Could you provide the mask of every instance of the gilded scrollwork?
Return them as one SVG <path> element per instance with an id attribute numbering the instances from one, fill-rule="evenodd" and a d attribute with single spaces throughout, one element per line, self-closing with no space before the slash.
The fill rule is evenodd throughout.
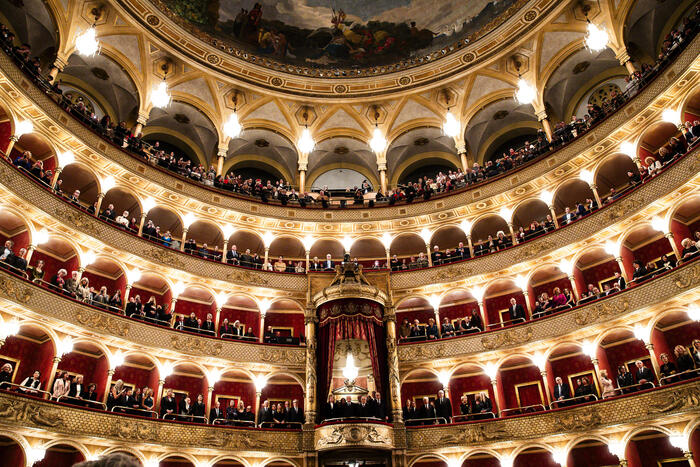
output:
<path id="1" fill-rule="evenodd" d="M 93 219 L 86 215 L 79 212 L 80 211 L 61 206 L 54 209 L 54 214 L 60 219 L 66 223 L 75 227 L 92 236 L 98 236 L 101 234 L 101 230 Z"/>
<path id="2" fill-rule="evenodd" d="M 130 327 L 129 323 L 114 317 L 92 310 L 80 308 L 75 315 L 79 323 L 89 328 L 108 331 L 110 334 L 125 337 L 128 335 Z"/>
<path id="3" fill-rule="evenodd" d="M 498 332 L 490 336 L 485 336 L 481 338 L 481 343 L 484 349 L 491 350 L 502 347 L 522 344 L 528 342 L 532 339 L 533 333 L 532 327 L 529 326 L 521 329 L 515 328 L 502 332 Z"/>
<path id="4" fill-rule="evenodd" d="M 505 439 L 510 436 L 509 431 L 501 425 L 496 426 L 492 424 L 487 426 L 485 425 L 469 426 L 459 431 L 445 434 L 440 437 L 439 442 L 442 445 L 458 445 L 479 443 L 479 442 Z"/>
<path id="5" fill-rule="evenodd" d="M 629 300 L 625 298 L 618 298 L 598 303 L 575 314 L 575 320 L 578 325 L 585 325 L 599 321 L 603 319 L 607 319 L 613 316 L 620 314 L 629 310 L 630 306 Z"/>
<path id="6" fill-rule="evenodd" d="M 378 431 L 377 427 L 364 425 L 340 425 L 332 427 L 331 432 L 327 434 L 322 433 L 317 443 L 318 448 L 331 447 L 336 447 L 344 445 L 356 445 L 360 444 L 367 445 L 383 445 L 386 447 L 391 447 L 391 437 Z"/>
<path id="7" fill-rule="evenodd" d="M 210 356 L 216 356 L 222 353 L 222 342 L 209 341 L 204 338 L 201 338 L 189 336 L 181 336 L 173 335 L 171 338 L 171 343 L 174 349 L 189 353 L 193 353 Z"/>
<path id="8" fill-rule="evenodd" d="M 692 386 L 672 391 L 670 394 L 665 394 L 661 397 L 656 397 L 647 407 L 648 414 L 655 414 L 672 412 L 690 408 L 697 408 L 700 404 L 700 388 L 696 386 Z"/>
<path id="9" fill-rule="evenodd" d="M 141 254 L 145 256 L 153 259 L 165 265 L 177 268 L 184 268 L 185 264 L 181 259 L 179 259 L 175 253 L 162 248 L 153 247 L 142 250 Z"/>
<path id="10" fill-rule="evenodd" d="M 125 440 L 132 440 L 158 442 L 161 438 L 161 431 L 157 425 L 150 423 L 142 422 L 125 423 L 111 424 L 111 431 L 108 435 Z"/>
<path id="11" fill-rule="evenodd" d="M 32 290 L 29 287 L 21 286 L 19 281 L 9 277 L 0 277 L 0 294 L 5 297 L 22 304 L 28 303 L 33 294 Z"/>
<path id="12" fill-rule="evenodd" d="M 299 365 L 305 363 L 305 354 L 301 352 L 288 352 L 285 348 L 262 347 L 259 354 L 260 360 L 264 362 L 284 364 Z"/>
<path id="13" fill-rule="evenodd" d="M 8 419 L 17 422 L 29 422 L 44 427 L 56 427 L 62 424 L 63 420 L 58 409 L 40 406 L 29 401 L 8 399 L 0 402 L 0 419 Z"/>
<path id="14" fill-rule="evenodd" d="M 697 285 L 700 281 L 700 263 L 695 263 L 692 267 L 684 269 L 682 273 L 675 279 L 674 283 L 678 288 L 682 289 L 686 289 L 692 286 Z"/>
<path id="15" fill-rule="evenodd" d="M 603 422 L 601 415 L 596 408 L 591 408 L 584 410 L 580 410 L 573 412 L 555 415 L 555 426 L 561 427 L 562 430 L 572 431 L 589 430 L 601 425 Z"/>

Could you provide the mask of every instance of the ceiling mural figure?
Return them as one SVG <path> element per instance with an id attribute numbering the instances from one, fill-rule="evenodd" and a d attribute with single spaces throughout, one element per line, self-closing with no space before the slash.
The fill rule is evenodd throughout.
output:
<path id="1" fill-rule="evenodd" d="M 458 39 L 473 40 L 475 34 L 484 28 L 493 29 L 507 18 L 505 12 L 520 0 L 477 0 L 456 3 L 447 1 L 421 0 L 264 0 L 257 2 L 247 0 L 222 2 L 218 0 L 151 0 L 159 6 L 175 14 L 200 36 L 208 36 L 244 47 L 254 53 L 272 56 L 290 63 L 309 65 L 351 65 L 364 66 L 383 65 L 418 56 Z"/>

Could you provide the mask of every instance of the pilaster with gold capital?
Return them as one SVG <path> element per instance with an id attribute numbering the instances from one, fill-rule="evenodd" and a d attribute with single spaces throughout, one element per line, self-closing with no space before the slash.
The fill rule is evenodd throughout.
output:
<path id="1" fill-rule="evenodd" d="M 394 307 L 387 306 L 384 311 L 384 317 L 386 332 L 387 358 L 389 377 L 389 388 L 392 410 L 392 416 L 394 423 L 403 423 L 402 414 L 401 397 L 399 371 L 399 364 L 397 347 L 396 322 L 396 315 Z"/>
<path id="2" fill-rule="evenodd" d="M 317 359 L 316 324 L 317 320 L 315 308 L 310 306 L 306 308 L 304 315 L 306 343 L 305 390 L 305 402 L 304 406 L 305 414 L 305 423 L 313 425 L 316 421 L 317 407 L 317 401 L 316 397 L 317 387 Z"/>

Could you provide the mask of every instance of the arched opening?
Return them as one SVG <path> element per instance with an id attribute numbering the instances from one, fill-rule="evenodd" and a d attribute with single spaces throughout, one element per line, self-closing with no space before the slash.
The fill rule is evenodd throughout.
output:
<path id="1" fill-rule="evenodd" d="M 10 157 L 14 165 L 24 170 L 36 178 L 42 180 L 45 184 L 50 185 L 57 162 L 55 153 L 53 148 L 43 136 L 37 133 L 23 134 L 14 145 L 11 152 Z"/>
<path id="2" fill-rule="evenodd" d="M 427 339 L 427 332 L 426 328 L 430 323 L 435 324 L 435 316 L 433 307 L 425 297 L 412 297 L 401 302 L 396 308 L 397 322 L 401 323 L 398 335 L 401 342 L 410 342 L 421 341 Z"/>
<path id="3" fill-rule="evenodd" d="M 673 234 L 672 241 L 676 241 L 676 245 L 682 252 L 684 248 L 683 243 L 686 238 L 694 242 L 700 240 L 700 195 L 688 196 L 674 211 L 671 220 L 670 229 Z M 687 259 L 692 259 L 692 256 L 688 256 Z M 685 253 L 680 255 L 685 257 Z"/>
<path id="4" fill-rule="evenodd" d="M 237 339 L 251 341 L 256 341 L 258 336 L 260 336 L 260 315 L 257 303 L 249 297 L 241 295 L 235 295 L 228 298 L 222 306 L 219 318 L 219 336 L 226 339 Z"/>
<path id="5" fill-rule="evenodd" d="M 495 418 L 497 410 L 494 406 L 495 397 L 491 381 L 482 368 L 475 364 L 468 363 L 459 366 L 451 376 L 449 384 L 449 393 L 455 417 L 452 421 L 459 422 Z"/>
<path id="6" fill-rule="evenodd" d="M 43 391 L 48 391 L 47 386 L 55 352 L 54 343 L 48 332 L 38 325 L 24 323 L 17 334 L 6 338 L 5 343 L 0 349 L 0 364 L 9 363 L 12 367 L 12 373 L 11 382 L 16 385 L 20 385 L 28 378 L 32 377 L 37 370 L 39 372 L 38 379 L 42 383 L 36 388 Z M 31 394 L 40 396 L 40 394 L 30 393 Z"/>
<path id="7" fill-rule="evenodd" d="M 143 232 L 143 236 L 149 239 L 175 249 L 179 249 L 182 236 L 183 228 L 182 221 L 179 215 L 172 210 L 168 208 L 160 206 L 155 206 L 149 212 L 147 217 L 148 221 L 145 226 Z"/>
<path id="8" fill-rule="evenodd" d="M 249 374 L 239 370 L 230 369 L 223 372 L 219 381 L 214 384 L 214 390 L 212 394 L 212 409 L 219 409 L 220 414 L 215 410 L 215 417 L 209 422 L 215 424 L 230 424 L 235 426 L 248 427 L 255 427 L 255 416 L 257 409 L 255 406 L 256 394 L 256 388 Z"/>
<path id="9" fill-rule="evenodd" d="M 610 331 L 600 340 L 597 356 L 601 370 L 605 369 L 612 380 L 616 382 L 616 394 L 627 394 L 634 391 L 651 387 L 643 381 L 648 381 L 656 385 L 657 381 L 654 371 L 654 367 L 644 341 L 637 339 L 632 331 L 628 329 L 621 328 Z M 641 368 L 645 369 L 640 373 Z"/>
<path id="10" fill-rule="evenodd" d="M 234 459 L 222 459 L 213 464 L 213 467 L 245 467 L 242 463 Z"/>
<path id="11" fill-rule="evenodd" d="M 513 227 L 520 242 L 532 239 L 546 232 L 545 225 L 549 225 L 552 221 L 549 207 L 542 201 L 538 199 L 529 199 L 518 205 L 513 214 Z"/>
<path id="12" fill-rule="evenodd" d="M 0 454 L 9 467 L 24 467 L 26 464 L 24 451 L 21 445 L 16 441 L 10 437 L 0 436 Z"/>
<path id="13" fill-rule="evenodd" d="M 471 293 L 466 290 L 458 289 L 443 295 L 439 308 L 439 315 L 441 320 L 440 327 L 440 331 L 443 338 L 479 332 L 484 330 L 484 322 L 478 302 Z"/>
<path id="14" fill-rule="evenodd" d="M 103 210 L 100 214 L 100 218 L 129 231 L 136 233 L 139 225 L 141 213 L 141 208 L 138 200 L 132 192 L 122 187 L 114 187 L 106 193 L 101 206 Z"/>
<path id="15" fill-rule="evenodd" d="M 265 186 L 269 180 L 274 186 L 275 181 L 282 179 L 288 184 L 293 184 L 297 168 L 298 155 L 294 144 L 285 137 L 275 131 L 264 128 L 246 128 L 238 138 L 232 139 L 229 143 L 226 159 L 231 162 L 224 165 L 225 178 L 223 188 L 236 189 L 246 180 L 251 180 L 254 185 L 258 179 Z M 240 180 L 235 179 L 240 175 Z"/>
<path id="16" fill-rule="evenodd" d="M 386 264 L 386 251 L 381 241 L 376 238 L 361 238 L 354 241 L 350 249 L 351 258 L 358 258 L 358 262 L 363 265 L 364 269 L 380 269 L 388 267 Z"/>
<path id="17" fill-rule="evenodd" d="M 450 225 L 439 229 L 433 233 L 431 240 L 431 245 L 433 245 L 433 252 L 437 250 L 444 250 L 444 254 L 441 252 L 440 259 L 437 263 L 442 264 L 446 264 L 468 258 L 470 256 L 468 246 L 466 235 L 460 226 Z M 437 265 L 434 257 L 433 266 Z"/>
<path id="18" fill-rule="evenodd" d="M 267 401 L 272 409 L 273 405 L 276 411 L 286 413 L 289 418 L 282 423 L 274 422 L 263 422 L 260 426 L 271 428 L 289 428 L 300 429 L 303 422 L 303 389 L 301 385 L 289 375 L 281 374 L 276 374 L 269 377 L 266 384 L 261 393 L 261 402 Z M 295 400 L 297 409 L 292 412 L 294 404 Z"/>
<path id="19" fill-rule="evenodd" d="M 552 408 L 561 408 L 571 405 L 594 401 L 600 398 L 602 393 L 596 372 L 590 357 L 584 354 L 579 344 L 569 343 L 564 343 L 555 347 L 549 354 L 545 366 L 547 373 L 547 383 L 551 390 Z"/>
<path id="20" fill-rule="evenodd" d="M 700 323 L 689 318 L 685 309 L 668 311 L 655 323 L 651 333 L 651 339 L 660 369 L 659 384 L 668 384 L 691 378 L 698 375 L 692 356 L 695 352 L 694 345 L 700 338 Z M 700 349 L 700 341 L 696 345 Z"/>
<path id="21" fill-rule="evenodd" d="M 41 268 L 44 272 L 38 281 L 58 292 L 62 293 L 71 294 L 72 292 L 67 290 L 65 282 L 63 282 L 56 277 L 59 272 L 63 281 L 66 281 L 75 275 L 77 277 L 79 262 L 78 254 L 71 244 L 62 238 L 55 236 L 50 236 L 48 242 L 38 245 L 31 258 L 30 265 L 35 269 L 39 268 L 40 261 L 42 264 Z"/>
<path id="22" fill-rule="evenodd" d="M 432 456 L 425 456 L 413 463 L 411 467 L 448 467 L 448 463 L 438 457 Z"/>
<path id="23" fill-rule="evenodd" d="M 500 279 L 488 286 L 484 293 L 484 300 L 485 316 L 488 328 L 493 329 L 518 324 L 528 319 L 527 306 L 523 292 L 511 279 Z M 512 299 L 514 299 L 516 305 L 520 305 L 523 308 L 513 309 Z"/>
<path id="24" fill-rule="evenodd" d="M 43 460 L 34 464 L 35 467 L 49 467 L 62 465 L 69 466 L 84 461 L 85 459 L 84 455 L 78 449 L 71 445 L 67 444 L 55 444 L 46 449 L 45 456 Z"/>
<path id="25" fill-rule="evenodd" d="M 426 248 L 424 240 L 416 233 L 407 232 L 399 234 L 392 242 L 390 247 L 391 263 L 391 269 L 395 271 L 411 269 L 413 264 L 413 268 L 423 267 L 427 267 L 428 260 L 424 253 Z"/>
<path id="26" fill-rule="evenodd" d="M 178 413 L 183 411 L 183 407 L 191 407 L 194 409 L 196 403 L 201 399 L 206 403 L 206 397 L 208 393 L 207 379 L 200 367 L 196 365 L 188 363 L 179 363 L 174 366 L 173 373 L 165 378 L 163 393 L 163 398 L 161 401 L 161 418 L 168 420 L 175 420 L 198 423 L 206 423 L 205 419 L 207 415 L 201 407 L 200 412 L 195 414 L 193 409 L 193 415 L 181 415 Z M 176 406 L 180 412 L 167 413 L 168 408 L 172 406 L 164 399 L 172 397 L 174 398 Z"/>
<path id="27" fill-rule="evenodd" d="M 197 286 L 187 286 L 177 297 L 173 313 L 176 323 L 176 329 L 209 336 L 216 336 L 216 303 L 214 298 L 210 291 L 204 288 Z"/>
<path id="28" fill-rule="evenodd" d="M 628 232 L 622 243 L 622 247 L 620 252 L 627 274 L 631 281 L 637 283 L 650 278 L 659 273 L 665 271 L 659 265 L 666 262 L 670 258 L 677 261 L 669 239 L 665 238 L 664 233 L 656 230 L 649 224 L 642 224 Z"/>
<path id="29" fill-rule="evenodd" d="M 501 467 L 500 461 L 494 456 L 487 453 L 483 453 L 479 452 L 471 455 L 462 463 L 462 467 Z"/>
<path id="30" fill-rule="evenodd" d="M 571 467 L 602 467 L 619 464 L 620 460 L 617 456 L 611 453 L 607 444 L 595 439 L 584 439 L 573 446 L 569 452 L 567 460 L 567 465 Z"/>
<path id="31" fill-rule="evenodd" d="M 472 228 L 472 235 L 474 251 L 475 256 L 479 256 L 494 252 L 512 246 L 512 239 L 507 222 L 501 216 L 494 214 L 490 214 L 481 218 L 475 222 Z"/>
<path id="32" fill-rule="evenodd" d="M 158 467 L 196 467 L 192 462 L 184 457 L 178 456 L 171 456 L 161 460 Z"/>
<path id="33" fill-rule="evenodd" d="M 209 260 L 220 261 L 223 247 L 223 235 L 220 228 L 215 224 L 211 222 L 202 220 L 197 220 L 188 227 L 187 239 L 183 250 L 187 253 L 196 255 Z"/>
<path id="34" fill-rule="evenodd" d="M 545 315 L 564 310 L 575 305 L 577 300 L 572 291 L 572 285 L 566 274 L 561 271 L 558 267 L 551 265 L 546 265 L 539 268 L 532 274 L 528 283 L 527 289 L 533 318 L 538 318 Z"/>
<path id="35" fill-rule="evenodd" d="M 594 195 L 589 185 L 579 178 L 575 178 L 566 181 L 557 188 L 553 200 L 553 205 L 556 213 L 560 220 L 560 225 L 565 225 L 572 222 L 578 218 L 577 209 L 578 205 L 586 206 L 592 204 L 594 199 Z"/>
<path id="36" fill-rule="evenodd" d="M 94 262 L 88 265 L 81 277 L 87 279 L 87 285 L 95 290 L 90 303 L 101 308 L 108 309 L 113 312 L 121 313 L 121 308 L 110 302 L 112 298 L 118 291 L 119 296 L 124 296 L 127 281 L 125 272 L 117 262 L 105 256 L 98 256 Z"/>
<path id="37" fill-rule="evenodd" d="M 26 250 L 30 243 L 30 232 L 23 218 L 6 209 L 0 211 L 0 244 L 5 245 L 9 240 L 11 243 L 10 249 L 16 258 L 6 258 L 6 261 L 2 263 L 3 267 L 8 267 L 11 272 L 22 275 L 26 269 Z M 19 261 L 20 258 L 25 261 Z M 22 249 L 25 250 L 23 254 Z"/>
<path id="38" fill-rule="evenodd" d="M 419 369 L 409 374 L 403 381 L 401 385 L 401 394 L 404 400 L 404 420 L 407 426 L 428 425 L 433 425 L 438 423 L 437 416 L 433 406 L 438 398 L 438 391 L 443 390 L 443 384 L 438 378 L 436 374 L 427 370 Z"/>
<path id="39" fill-rule="evenodd" d="M 272 264 L 274 269 L 279 272 L 294 272 L 296 267 L 301 266 L 305 271 L 306 266 L 305 259 L 305 250 L 303 245 L 299 239 L 291 236 L 281 236 L 274 239 L 270 245 L 268 256 L 268 261 Z"/>
<path id="40" fill-rule="evenodd" d="M 671 138 L 676 137 L 681 141 L 685 148 L 685 140 L 675 124 L 663 121 L 653 124 L 645 130 L 640 138 L 637 148 L 637 156 L 645 167 L 654 164 L 657 160 L 661 164 L 668 162 L 670 156 L 663 156 L 661 149 L 667 146 Z"/>
<path id="41" fill-rule="evenodd" d="M 335 261 L 342 260 L 344 253 L 343 245 L 338 240 L 334 239 L 325 238 L 317 240 L 313 245 L 310 251 L 310 257 L 314 259 L 314 262 L 317 258 L 322 263 L 326 261 L 328 253 L 331 255 L 331 259 Z"/>
<path id="42" fill-rule="evenodd" d="M 298 345 L 304 342 L 304 313 L 299 304 L 291 300 L 282 299 L 273 302 L 265 315 L 264 324 L 265 328 L 264 335 L 264 342 L 279 344 L 283 344 Z"/>
<path id="43" fill-rule="evenodd" d="M 375 154 L 366 143 L 358 139 L 347 137 L 333 137 L 322 141 L 318 143 L 308 158 L 308 177 L 309 185 L 313 191 L 317 191 L 326 186 L 332 191 L 343 191 L 349 188 L 361 188 L 364 181 L 369 182 L 372 191 L 377 191 L 378 174 Z"/>
<path id="44" fill-rule="evenodd" d="M 262 238 L 256 233 L 244 230 L 239 230 L 232 234 L 229 240 L 230 252 L 236 251 L 237 255 L 229 255 L 227 251 L 227 263 L 237 265 L 244 267 L 262 269 L 264 250 L 264 244 Z"/>
<path id="45" fill-rule="evenodd" d="M 166 326 L 169 326 L 172 319 L 171 300 L 172 292 L 166 280 L 161 276 L 157 274 L 149 272 L 143 272 L 138 282 L 134 282 L 130 291 L 127 303 L 125 309 L 127 316 L 134 313 L 139 306 L 134 307 L 133 303 L 139 303 L 143 305 L 143 317 L 140 313 L 132 317 L 138 319 L 143 319 L 149 322 Z M 155 310 L 152 309 L 155 302 Z M 145 309 L 147 304 L 149 309 Z"/>
<path id="46" fill-rule="evenodd" d="M 681 467 L 686 467 L 690 465 L 683 455 L 683 450 L 672 445 L 667 434 L 653 429 L 638 432 L 628 441 L 625 454 L 628 464 L 633 466 L 637 465 L 641 466 L 648 465 L 669 465 Z"/>
<path id="47" fill-rule="evenodd" d="M 93 391 L 96 396 L 84 397 L 85 401 L 95 399 L 86 405 L 92 408 L 102 408 L 100 402 L 103 398 L 109 364 L 109 360 L 101 348 L 93 342 L 80 340 L 75 342 L 72 351 L 62 356 L 57 368 L 57 372 L 54 378 L 54 384 L 51 390 L 53 398 L 69 404 L 82 405 L 86 403 L 79 400 L 80 395 L 77 391 L 78 385 L 81 384 L 81 391 Z M 68 381 L 68 392 L 62 391 L 62 387 L 65 387 Z M 96 386 L 91 387 L 92 383 Z M 61 378 L 63 382 L 59 382 Z"/>
<path id="48" fill-rule="evenodd" d="M 617 153 L 607 157 L 600 165 L 596 172 L 595 181 L 601 199 L 606 199 L 613 194 L 619 195 L 627 190 L 632 188 L 641 181 L 641 175 L 637 166 L 630 157 L 624 154 Z"/>
<path id="49" fill-rule="evenodd" d="M 155 413 L 155 405 L 159 383 L 159 372 L 155 362 L 151 358 L 141 353 L 136 352 L 125 355 L 123 363 L 115 368 L 110 385 L 109 391 L 116 385 L 123 388 L 128 387 L 135 391 L 139 388 L 142 395 L 148 392 L 153 401 L 154 405 L 149 409 L 147 404 L 142 404 L 142 411 L 132 413 L 148 417 L 157 417 L 157 413 Z M 107 398 L 107 410 L 111 411 L 117 402 L 114 398 Z"/>
<path id="50" fill-rule="evenodd" d="M 459 165 L 459 160 L 456 156 L 456 152 L 453 139 L 445 135 L 441 129 L 433 127 L 421 127 L 407 131 L 391 141 L 386 151 L 388 173 L 392 175 L 389 185 L 393 186 L 417 182 L 418 178 L 426 178 L 435 179 L 439 172 L 446 174 L 450 171 L 455 171 Z"/>
<path id="51" fill-rule="evenodd" d="M 573 267 L 574 280 L 580 297 L 583 303 L 600 298 L 618 290 L 622 283 L 620 276 L 622 272 L 615 257 L 600 247 L 594 247 L 587 251 L 579 257 Z"/>
<path id="52" fill-rule="evenodd" d="M 543 385 L 540 369 L 526 356 L 517 355 L 508 358 L 500 366 L 497 379 L 497 389 L 505 406 L 501 411 L 502 415 L 507 416 L 542 411 L 547 406 L 546 389 Z"/>
<path id="53" fill-rule="evenodd" d="M 61 189 L 64 196 L 69 198 L 72 203 L 84 209 L 88 209 L 92 208 L 94 214 L 95 205 L 99 192 L 98 182 L 93 172 L 81 164 L 73 163 L 63 168 L 60 175 L 60 179 L 62 180 Z"/>

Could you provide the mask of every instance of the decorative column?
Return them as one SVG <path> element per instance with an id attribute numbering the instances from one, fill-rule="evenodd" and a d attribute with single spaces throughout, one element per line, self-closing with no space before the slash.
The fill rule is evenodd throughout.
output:
<path id="1" fill-rule="evenodd" d="M 499 419 L 501 416 L 501 411 L 503 406 L 504 408 L 503 402 L 501 399 L 497 386 L 497 380 L 495 379 L 491 379 L 491 383 L 493 391 L 495 402 L 496 400 L 497 410 L 496 414 Z"/>
<path id="2" fill-rule="evenodd" d="M 512 220 L 510 220 L 507 222 L 510 233 L 512 239 L 513 245 L 517 245 L 518 243 L 518 241 L 514 231 L 513 224 Z"/>
<path id="3" fill-rule="evenodd" d="M 546 401 L 546 405 L 548 408 L 551 404 L 552 399 L 551 398 L 550 389 L 547 380 L 547 371 L 545 370 L 541 370 L 540 373 L 542 378 L 542 382 L 544 386 L 545 392 Z"/>
<path id="4" fill-rule="evenodd" d="M 302 194 L 305 192 L 306 184 L 306 170 L 299 169 L 299 193 Z"/>
<path id="5" fill-rule="evenodd" d="M 224 146 L 218 146 L 217 159 L 216 175 L 219 176 L 223 175 L 223 167 L 226 157 L 228 150 L 228 145 Z"/>
<path id="6" fill-rule="evenodd" d="M 228 250 L 229 239 L 224 239 L 223 243 L 223 247 L 222 254 L 221 263 L 226 263 L 226 257 Z"/>
<path id="7" fill-rule="evenodd" d="M 264 259 L 263 266 L 264 266 L 268 263 L 269 255 L 269 246 L 265 246 L 264 251 Z"/>
<path id="8" fill-rule="evenodd" d="M 77 280 L 79 283 L 80 279 L 81 281 L 82 275 L 86 269 L 85 267 L 81 266 L 77 268 Z"/>
<path id="9" fill-rule="evenodd" d="M 299 185 L 299 195 L 305 194 L 306 190 L 306 172 L 308 169 L 308 153 L 301 152 L 300 150 L 298 158 Z"/>
<path id="10" fill-rule="evenodd" d="M 526 306 L 529 318 L 533 318 L 532 313 L 532 306 L 530 301 L 528 297 L 529 295 L 528 287 L 527 286 L 522 290 L 526 302 Z"/>
<path id="11" fill-rule="evenodd" d="M 570 282 L 572 288 L 572 292 L 574 296 L 574 297 L 577 301 L 580 297 L 580 295 L 578 291 L 575 278 L 573 274 L 567 276 Z"/>
<path id="12" fill-rule="evenodd" d="M 599 361 L 597 358 L 591 358 L 591 361 L 594 366 L 596 377 L 600 374 Z"/>
<path id="13" fill-rule="evenodd" d="M 684 450 L 683 454 L 684 456 L 689 465 L 689 467 L 696 467 L 696 464 L 695 464 L 692 452 Z"/>
<path id="14" fill-rule="evenodd" d="M 123 302 L 123 308 L 125 311 L 126 306 L 128 302 L 130 291 L 133 285 L 132 283 L 127 283 L 125 289 L 124 297 Z"/>
<path id="15" fill-rule="evenodd" d="M 380 182 L 381 190 L 382 194 L 386 195 L 388 191 L 388 188 L 386 176 L 387 166 L 385 162 L 383 163 L 378 164 L 378 168 L 380 177 Z"/>
<path id="16" fill-rule="evenodd" d="M 183 228 L 183 233 L 181 238 L 180 251 L 183 252 L 184 252 L 186 237 L 187 239 L 188 228 Z"/>
<path id="17" fill-rule="evenodd" d="M 463 140 L 457 141 L 456 139 L 456 149 L 459 156 L 462 170 L 465 174 L 469 167 L 468 154 L 467 156 L 466 144 Z"/>
<path id="18" fill-rule="evenodd" d="M 34 244 L 30 244 L 27 249 L 27 252 L 25 258 L 27 265 L 29 265 L 34 251 L 36 250 L 37 246 Z"/>
<path id="19" fill-rule="evenodd" d="M 468 246 L 470 254 L 470 257 L 473 258 L 474 256 L 474 249 L 472 241 L 472 236 L 469 234 L 466 235 L 467 238 Z"/>
<path id="20" fill-rule="evenodd" d="M 647 343 L 649 344 L 645 344 L 645 346 L 649 353 L 651 361 L 656 377 L 657 378 L 659 378 L 660 373 L 661 374 L 659 365 L 656 354 L 654 349 L 654 345 L 651 343 Z"/>
<path id="21" fill-rule="evenodd" d="M 598 208 L 601 208 L 602 206 L 601 199 L 598 192 L 596 184 L 591 184 L 589 185 L 594 195 Z"/>
<path id="22" fill-rule="evenodd" d="M 61 55 L 57 56 L 49 73 L 50 80 L 52 84 L 60 72 L 62 72 L 67 64 L 67 59 L 64 59 Z"/>
<path id="23" fill-rule="evenodd" d="M 431 268 L 433 265 L 432 256 L 431 258 L 430 243 L 428 242 L 425 243 L 427 255 L 427 260 Z"/>
<path id="24" fill-rule="evenodd" d="M 149 112 L 141 111 L 138 114 L 137 121 L 136 125 L 134 129 L 134 137 L 139 137 L 142 135 L 142 131 L 149 118 Z"/>
<path id="25" fill-rule="evenodd" d="M 260 416 L 259 418 L 261 408 L 260 404 L 261 400 L 261 390 L 256 389 L 255 408 L 256 406 L 255 415 L 255 427 L 259 426 L 260 421 L 259 420 Z"/>
<path id="26" fill-rule="evenodd" d="M 682 258 L 681 253 L 675 241 L 674 240 L 674 236 L 673 232 L 669 231 L 664 234 L 664 235 L 669 241 L 671 245 L 673 251 L 675 255 L 677 260 L 680 261 Z"/>
<path id="27" fill-rule="evenodd" d="M 307 273 L 310 271 L 310 249 L 305 249 L 305 261 L 306 267 L 305 269 Z"/>
<path id="28" fill-rule="evenodd" d="M 50 394 L 52 393 L 52 389 L 55 379 L 57 371 L 58 364 L 59 364 L 61 360 L 61 356 L 56 356 L 53 358 L 53 362 L 49 375 L 48 385 L 47 383 L 46 391 Z M 50 398 L 50 396 L 47 397 Z"/>
<path id="29" fill-rule="evenodd" d="M 222 306 L 217 306 L 215 312 L 214 320 L 215 326 L 215 330 L 214 328 L 215 335 L 218 335 L 218 330 L 219 330 L 221 314 L 223 308 L 223 304 Z"/>
<path id="30" fill-rule="evenodd" d="M 389 387 L 391 404 L 392 418 L 395 425 L 403 425 L 401 399 L 398 353 L 397 351 L 396 318 L 395 308 L 392 306 L 387 306 L 384 311 L 384 319 L 386 326 L 387 363 L 389 374 Z"/>
<path id="31" fill-rule="evenodd" d="M 264 333 L 265 329 L 264 328 L 264 323 L 266 314 L 262 312 L 260 313 L 259 326 L 259 342 L 263 344 Z"/>
<path id="32" fill-rule="evenodd" d="M 102 404 L 106 404 L 110 390 L 112 380 L 113 376 L 115 373 L 115 369 L 110 369 L 107 374 L 107 378 L 105 387 L 105 391 L 102 400 Z"/>
<path id="33" fill-rule="evenodd" d="M 623 258 L 620 256 L 616 256 L 615 259 L 617 263 L 620 270 L 621 275 L 625 280 L 627 282 L 629 281 L 627 272 L 624 265 Z"/>
<path id="34" fill-rule="evenodd" d="M 99 218 L 99 215 L 102 203 L 104 198 L 106 194 L 101 192 L 98 195 L 97 199 L 97 203 L 95 211 L 95 216 Z M 139 235 L 140 235 L 141 229 L 140 227 L 139 231 Z"/>
<path id="35" fill-rule="evenodd" d="M 161 402 L 164 388 L 165 380 L 166 379 L 159 379 L 158 389 L 156 393 L 156 399 L 154 402 L 154 410 L 158 413 L 160 413 Z"/>
<path id="36" fill-rule="evenodd" d="M 626 48 L 623 47 L 616 53 L 616 57 L 619 61 L 620 65 L 625 66 L 629 75 L 636 73 L 636 68 L 632 62 L 630 57 Z"/>
<path id="37" fill-rule="evenodd" d="M 549 142 L 551 142 L 553 138 L 553 135 L 549 120 L 545 110 L 540 110 L 542 111 L 536 112 L 536 116 L 541 124 L 546 135 Z"/>
<path id="38" fill-rule="evenodd" d="M 205 414 L 204 416 L 208 418 L 211 410 L 212 404 L 212 400 L 214 388 L 213 385 L 208 387 L 208 392 L 205 405 Z M 212 424 L 212 420 L 208 420 L 210 424 L 211 422 Z"/>
<path id="39" fill-rule="evenodd" d="M 311 427 L 315 424 L 317 412 L 316 398 L 317 386 L 317 362 L 316 349 L 317 345 L 316 338 L 316 324 L 317 320 L 316 311 L 312 306 L 306 308 L 304 316 L 306 343 L 306 361 L 305 374 L 306 378 L 304 407 L 305 417 L 305 423 Z"/>
<path id="40" fill-rule="evenodd" d="M 553 222 L 554 222 L 555 228 L 559 229 L 559 224 L 555 211 L 553 203 L 552 205 L 549 205 L 550 214 L 551 214 Z"/>

